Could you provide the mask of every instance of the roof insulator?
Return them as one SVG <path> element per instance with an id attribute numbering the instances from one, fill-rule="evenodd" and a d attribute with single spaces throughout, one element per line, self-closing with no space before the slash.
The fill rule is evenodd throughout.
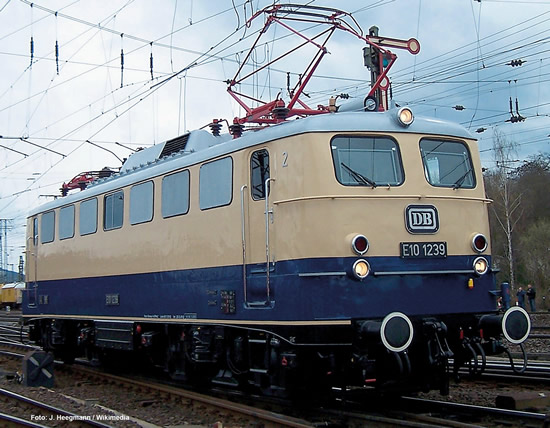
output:
<path id="1" fill-rule="evenodd" d="M 221 131 L 222 125 L 218 119 L 213 119 L 213 121 L 209 126 L 213 135 L 215 136 L 219 136 Z"/>
<path id="2" fill-rule="evenodd" d="M 244 130 L 244 126 L 241 124 L 237 123 L 233 123 L 233 124 L 229 126 L 229 132 L 233 137 L 234 139 L 237 138 L 241 137 Z"/>

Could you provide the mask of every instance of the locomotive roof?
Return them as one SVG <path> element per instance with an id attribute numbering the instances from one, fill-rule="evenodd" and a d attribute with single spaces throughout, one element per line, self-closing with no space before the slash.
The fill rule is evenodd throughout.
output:
<path id="1" fill-rule="evenodd" d="M 473 139 L 472 133 L 457 123 L 432 118 L 416 117 L 410 126 L 404 127 L 399 124 L 396 118 L 396 109 L 383 112 L 343 112 L 323 114 L 285 122 L 258 130 L 245 132 L 241 137 L 234 139 L 228 133 L 216 137 L 206 130 L 197 130 L 132 154 L 122 166 L 120 172 L 106 178 L 94 181 L 85 190 L 54 200 L 36 208 L 29 213 L 30 216 L 92 197 L 142 181 L 171 172 L 176 169 L 183 168 L 260 144 L 295 135 L 316 132 L 359 132 L 414 133 Z"/>

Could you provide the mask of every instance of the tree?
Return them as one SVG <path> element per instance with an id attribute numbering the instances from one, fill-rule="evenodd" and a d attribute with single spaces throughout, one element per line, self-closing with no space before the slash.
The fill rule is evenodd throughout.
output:
<path id="1" fill-rule="evenodd" d="M 521 251 L 521 262 L 531 282 L 538 286 L 542 291 L 547 289 L 550 285 L 550 217 L 539 221 L 529 227 L 522 235 L 520 242 L 521 247 L 527 251 Z"/>
<path id="2" fill-rule="evenodd" d="M 548 197 L 548 189 L 550 189 L 550 154 L 539 154 L 531 158 L 513 172 L 513 179 L 518 187 L 522 192 L 522 204 L 525 208 L 516 230 L 516 235 L 519 239 L 515 243 L 515 254 L 519 263 L 517 267 L 518 278 L 526 282 L 535 282 L 542 286 L 550 280 L 548 274 L 547 265 L 550 261 L 550 237 L 547 232 L 547 228 L 550 223 L 550 197 Z"/>
<path id="3" fill-rule="evenodd" d="M 550 197 L 548 197 L 548 190 L 550 187 L 550 154 L 539 154 L 531 157 L 511 173 L 511 178 L 516 182 L 522 193 L 522 205 L 527 208 L 520 220 L 518 227 L 519 230 L 526 230 L 528 227 L 542 219 L 550 217 Z"/>
<path id="4" fill-rule="evenodd" d="M 491 205 L 490 216 L 492 234 L 494 238 L 500 235 L 501 251 L 495 251 L 495 257 L 501 255 L 506 261 L 508 272 L 508 280 L 512 289 L 515 289 L 515 267 L 513 237 L 515 228 L 522 215 L 521 195 L 510 174 L 516 153 L 516 144 L 507 140 L 502 133 L 495 130 L 493 142 L 493 147 L 496 169 L 486 176 L 487 194 L 495 202 Z M 498 238 L 493 242 L 499 242 Z"/>

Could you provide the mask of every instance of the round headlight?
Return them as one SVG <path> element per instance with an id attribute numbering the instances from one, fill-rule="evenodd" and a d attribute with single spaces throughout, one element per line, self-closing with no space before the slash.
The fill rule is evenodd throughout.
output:
<path id="1" fill-rule="evenodd" d="M 407 107 L 403 107 L 398 110 L 397 114 L 397 118 L 399 122 L 402 126 L 409 126 L 414 120 L 414 116 L 411 109 Z"/>
<path id="2" fill-rule="evenodd" d="M 368 251 L 369 247 L 369 243 L 367 239 L 364 235 L 356 235 L 352 240 L 352 248 L 356 254 L 361 255 L 365 254 Z"/>
<path id="3" fill-rule="evenodd" d="M 352 270 L 354 275 L 357 279 L 362 280 L 369 274 L 370 270 L 370 266 L 367 261 L 363 259 L 358 260 L 354 262 Z"/>
<path id="4" fill-rule="evenodd" d="M 483 275 L 487 272 L 489 267 L 488 265 L 488 261 L 483 257 L 479 257 L 474 260 L 473 266 L 475 273 L 479 275 Z"/>
<path id="5" fill-rule="evenodd" d="M 486 237 L 482 234 L 475 234 L 472 239 L 472 246 L 473 250 L 479 253 L 483 252 L 487 249 L 488 245 L 488 241 Z"/>

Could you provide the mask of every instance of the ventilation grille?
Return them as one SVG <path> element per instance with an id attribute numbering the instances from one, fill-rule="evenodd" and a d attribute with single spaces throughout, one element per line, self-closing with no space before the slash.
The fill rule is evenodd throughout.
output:
<path id="1" fill-rule="evenodd" d="M 188 133 L 181 136 L 177 137 L 171 140 L 166 141 L 163 149 L 159 157 L 160 158 L 171 155 L 171 154 L 176 153 L 185 149 L 186 144 L 189 137 L 190 133 Z"/>

